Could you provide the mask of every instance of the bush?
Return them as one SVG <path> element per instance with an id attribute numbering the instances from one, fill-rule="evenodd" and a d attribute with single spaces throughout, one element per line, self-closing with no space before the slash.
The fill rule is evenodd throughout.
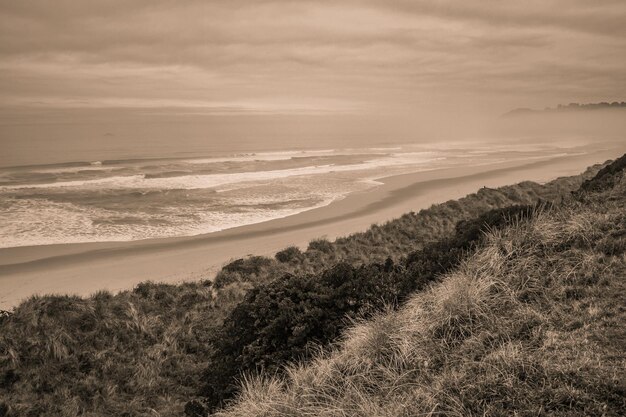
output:
<path id="1" fill-rule="evenodd" d="M 102 290 L 89 298 L 61 296 L 32 297 L 0 321 L 0 398 L 6 403 L 8 415 L 154 415 L 153 409 L 158 409 L 162 415 L 181 415 L 186 401 L 198 391 L 200 378 L 210 346 L 209 337 L 220 313 L 212 308 L 215 293 L 204 282 L 175 285 L 143 283 L 132 290 L 113 295 Z"/>
<path id="2" fill-rule="evenodd" d="M 252 281 L 257 277 L 264 274 L 269 269 L 273 266 L 274 262 L 272 259 L 261 256 L 250 256 L 250 257 L 235 260 L 225 265 L 216 276 L 214 282 L 214 286 L 217 288 L 222 288 L 229 284 L 236 282 L 245 282 Z"/>
<path id="3" fill-rule="evenodd" d="M 619 256 L 626 253 L 626 236 L 622 236 L 618 237 L 608 236 L 600 241 L 597 246 L 598 250 L 608 256 Z"/>
<path id="4" fill-rule="evenodd" d="M 276 253 L 275 256 L 276 260 L 282 263 L 287 263 L 296 261 L 300 261 L 303 259 L 303 255 L 301 251 L 298 247 L 294 246 L 290 246 Z"/>
<path id="5" fill-rule="evenodd" d="M 626 169 L 626 154 L 600 169 L 596 175 L 591 179 L 587 180 L 581 185 L 580 190 L 577 194 L 579 195 L 583 192 L 601 192 L 613 188 Z"/>
<path id="6" fill-rule="evenodd" d="M 307 251 L 317 251 L 328 254 L 332 253 L 334 251 L 333 244 L 329 241 L 326 239 L 318 239 L 310 241 L 308 246 Z"/>
<path id="7" fill-rule="evenodd" d="M 303 277 L 287 275 L 268 284 L 253 288 L 227 318 L 223 326 L 213 337 L 212 344 L 215 349 L 205 376 L 206 388 L 204 392 L 211 408 L 218 406 L 222 401 L 232 396 L 237 386 L 237 378 L 244 372 L 277 372 L 282 365 L 289 361 L 298 360 L 309 356 L 309 348 L 314 344 L 325 344 L 336 337 L 344 326 L 346 318 L 364 314 L 368 310 L 377 310 L 387 303 L 395 302 L 399 296 L 397 278 L 392 274 L 384 274 L 384 265 L 374 264 L 358 268 L 341 263 L 319 276 L 310 275 Z"/>
<path id="8" fill-rule="evenodd" d="M 206 410 L 204 406 L 198 401 L 196 400 L 192 400 L 185 405 L 184 410 L 185 415 L 189 417 L 202 417 L 206 415 Z"/>

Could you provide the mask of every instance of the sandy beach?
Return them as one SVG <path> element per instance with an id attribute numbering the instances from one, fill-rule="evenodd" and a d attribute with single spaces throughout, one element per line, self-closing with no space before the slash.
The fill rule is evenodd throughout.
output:
<path id="1" fill-rule="evenodd" d="M 374 223 L 382 223 L 410 211 L 416 211 L 452 199 L 457 199 L 484 187 L 497 187 L 524 181 L 546 182 L 555 178 L 579 173 L 589 166 L 618 156 L 618 152 L 613 149 L 544 160 L 530 160 L 510 162 L 496 165 L 468 167 L 461 169 L 442 169 L 384 178 L 379 181 L 384 184 L 369 190 L 352 194 L 327 206 L 279 219 L 209 234 L 180 238 L 155 239 L 136 241 L 35 246 L 0 249 L 0 309 L 9 309 L 27 297 L 37 294 L 73 294 L 85 296 L 102 289 L 116 291 L 133 288 L 137 283 L 147 280 L 172 283 L 212 277 L 226 261 L 251 254 L 268 256 L 289 245 L 305 246 L 311 239 L 319 237 L 333 238 L 365 230 Z"/>

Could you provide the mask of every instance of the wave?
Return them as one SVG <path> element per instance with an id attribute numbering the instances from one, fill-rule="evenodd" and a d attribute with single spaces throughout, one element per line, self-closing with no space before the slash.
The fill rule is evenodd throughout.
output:
<path id="1" fill-rule="evenodd" d="M 263 158 L 304 158 L 281 169 L 284 163 L 272 164 L 274 169 L 240 172 L 267 164 L 244 164 L 235 171 L 229 169 L 187 165 L 181 158 L 174 163 L 111 167 L 103 174 L 44 174 L 25 171 L 9 172 L 12 180 L 30 181 L 26 183 L 10 183 L 0 186 L 0 215 L 11 220 L 0 224 L 0 247 L 6 247 L 85 242 L 123 241 L 203 234 L 280 218 L 327 205 L 356 190 L 380 184 L 370 179 L 406 170 L 403 165 L 411 164 L 411 171 L 440 159 L 439 155 L 429 152 L 369 154 L 344 153 L 348 158 L 333 159 L 334 163 L 315 160 L 315 156 L 329 154 L 338 155 L 335 150 L 264 153 Z M 104 160 L 102 165 L 89 163 L 54 165 L 47 168 L 61 170 L 108 169 Z M 235 158 L 259 158 L 258 154 L 251 154 Z M 402 166 L 398 169 L 385 169 L 394 166 Z"/>
<path id="2" fill-rule="evenodd" d="M 198 158 L 188 159 L 183 161 L 192 164 L 205 164 L 229 162 L 263 161 L 269 161 L 288 160 L 297 157 L 315 156 L 324 155 L 335 155 L 337 150 L 331 149 L 327 149 L 325 150 L 313 150 L 291 151 L 264 152 L 258 153 L 253 153 L 237 154 L 232 156 L 222 157 Z"/>
<path id="3" fill-rule="evenodd" d="M 1 186 L 0 190 L 14 190 L 32 188 L 53 188 L 76 187 L 123 189 L 194 189 L 213 188 L 225 185 L 279 179 L 295 176 L 329 174 L 327 173 L 356 171 L 404 165 L 421 165 L 440 160 L 445 158 L 434 157 L 433 152 L 415 152 L 406 154 L 401 153 L 353 164 L 337 165 L 331 164 L 310 166 L 278 170 L 257 171 L 234 173 L 194 175 L 185 175 L 166 177 L 160 177 L 144 175 L 115 176 L 97 179 L 64 181 L 41 184 L 32 184 Z"/>
<path id="4" fill-rule="evenodd" d="M 46 164 L 38 164 L 18 165 L 4 166 L 0 167 L 0 171 L 22 171 L 39 170 L 71 168 L 87 167 L 87 168 L 133 164 L 149 162 L 170 161 L 180 160 L 183 158 L 177 157 L 170 157 L 162 158 L 131 158 L 121 159 L 99 160 L 74 161 Z"/>
<path id="5" fill-rule="evenodd" d="M 51 173 L 55 174 L 72 173 L 77 173 L 95 171 L 110 171 L 116 169 L 113 167 L 107 167 L 99 165 L 92 165 L 88 166 L 66 167 L 33 170 L 32 173 Z"/>
<path id="6" fill-rule="evenodd" d="M 185 171 L 179 170 L 177 171 L 167 171 L 158 173 L 148 174 L 144 174 L 144 178 L 147 179 L 163 178 L 176 177 L 187 175 L 191 172 L 187 170 Z"/>
<path id="7" fill-rule="evenodd" d="M 44 169 L 59 169 L 66 168 L 83 167 L 87 167 L 91 166 L 91 161 L 77 161 L 75 162 L 70 162 L 47 164 L 26 165 L 22 165 L 8 166 L 0 167 L 0 170 L 5 171 L 26 171 Z"/>
<path id="8" fill-rule="evenodd" d="M 241 226 L 253 224 L 285 217 L 328 205 L 342 195 L 337 195 L 329 198 L 319 199 L 297 199 L 274 203 L 264 203 L 244 205 L 213 210 L 200 210 L 196 207 L 183 206 L 160 215 L 149 215 L 134 213 L 116 212 L 99 208 L 79 206 L 74 204 L 35 200 L 15 200 L 13 209 L 15 214 L 10 223 L 0 225 L 0 248 L 42 245 L 75 243 L 128 241 L 157 238 L 191 236 L 215 232 Z"/>

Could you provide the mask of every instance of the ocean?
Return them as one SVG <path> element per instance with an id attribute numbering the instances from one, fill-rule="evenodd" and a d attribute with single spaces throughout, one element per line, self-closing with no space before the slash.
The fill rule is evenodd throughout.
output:
<path id="1" fill-rule="evenodd" d="M 198 235 L 288 216 L 327 205 L 352 193 L 364 191 L 381 184 L 380 179 L 389 176 L 456 166 L 494 164 L 506 161 L 549 158 L 576 152 L 556 145 L 544 144 L 534 145 L 520 144 L 496 145 L 492 143 L 448 144 L 444 147 L 433 144 L 386 144 L 364 148 L 301 148 L 293 147 L 251 152 L 198 150 L 168 157 L 130 157 L 114 159 L 94 159 L 77 160 L 70 151 L 63 161 L 63 152 L 55 152 L 54 162 L 5 166 L 0 168 L 0 248 L 21 246 L 87 242 L 121 241 Z"/>

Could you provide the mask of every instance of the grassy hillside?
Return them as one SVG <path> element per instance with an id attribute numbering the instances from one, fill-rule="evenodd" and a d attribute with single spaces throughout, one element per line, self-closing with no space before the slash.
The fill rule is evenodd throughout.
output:
<path id="1" fill-rule="evenodd" d="M 352 325 L 332 348 L 320 352 L 308 363 L 290 365 L 280 377 L 267 374 L 245 378 L 238 400 L 217 415 L 226 417 L 249 416 L 411 416 L 419 415 L 498 416 L 504 415 L 619 416 L 626 408 L 626 255 L 626 195 L 625 156 L 585 185 L 573 200 L 549 208 L 537 209 L 533 215 L 487 233 L 483 244 L 427 289 L 412 295 L 399 310 L 389 309 Z"/>
<path id="2" fill-rule="evenodd" d="M 410 212 L 396 219 L 381 225 L 374 225 L 366 231 L 339 238 L 332 242 L 322 239 L 311 241 L 306 251 L 291 247 L 277 253 L 274 259 L 262 257 L 253 257 L 238 259 L 227 265 L 218 273 L 215 282 L 218 287 L 233 282 L 253 281 L 256 283 L 273 279 L 277 276 L 287 273 L 294 274 L 319 273 L 329 266 L 341 261 L 356 265 L 374 262 L 384 262 L 388 257 L 397 260 L 422 247 L 427 243 L 440 239 L 453 232 L 458 221 L 471 220 L 492 209 L 503 208 L 515 205 L 533 205 L 540 201 L 552 201 L 559 200 L 578 189 L 583 181 L 591 179 L 602 166 L 597 165 L 579 175 L 560 178 L 545 184 L 526 182 L 494 189 L 484 188 L 458 200 L 452 200 L 417 212 Z"/>
<path id="3" fill-rule="evenodd" d="M 384 263 L 373 263 L 357 266 L 342 262 L 320 274 L 296 275 L 289 274 L 265 284 L 254 286 L 226 318 L 222 326 L 210 336 L 210 343 L 213 347 L 204 377 L 203 402 L 209 409 L 214 409 L 238 391 L 240 374 L 261 371 L 267 373 L 280 373 L 288 361 L 305 360 L 320 347 L 332 342 L 352 319 L 365 317 L 382 309 L 402 302 L 412 293 L 422 289 L 442 274 L 458 265 L 463 258 L 480 246 L 486 231 L 532 215 L 534 206 L 513 206 L 508 208 L 491 210 L 471 221 L 459 222 L 454 233 L 449 237 L 427 244 L 421 249 L 413 252 L 405 259 L 395 262 L 389 257 Z M 201 403 L 195 403 L 196 415 L 205 412 Z"/>
<path id="4" fill-rule="evenodd" d="M 455 230 L 455 224 L 482 214 L 491 209 L 516 204 L 534 204 L 540 199 L 560 199 L 596 173 L 599 166 L 581 176 L 560 179 L 545 185 L 526 183 L 494 190 L 486 189 L 460 200 L 432 207 L 335 242 L 314 241 L 305 252 L 289 249 L 278 254 L 275 259 L 255 257 L 234 261 L 222 270 L 214 283 L 207 281 L 178 285 L 142 283 L 133 290 L 113 295 L 103 291 L 87 298 L 64 296 L 32 297 L 10 312 L 0 315 L 0 415 L 151 415 L 181 415 L 186 404 L 206 387 L 207 369 L 220 361 L 215 336 L 227 326 L 237 305 L 260 287 L 281 290 L 283 276 L 288 273 L 290 282 L 300 285 L 300 277 L 306 277 L 314 285 L 313 278 L 323 275 L 325 269 L 341 260 L 346 268 L 385 268 L 402 272 L 406 276 L 410 262 L 429 268 L 432 276 L 442 269 L 438 262 L 415 262 L 415 249 L 436 251 L 428 242 L 440 239 Z M 294 346 L 300 350 L 308 341 L 325 343 L 332 340 L 343 326 L 344 313 L 365 313 L 363 299 L 356 297 L 357 308 L 350 311 L 329 309 L 330 317 L 324 321 L 332 330 L 320 338 L 304 333 Z M 417 284 L 412 280 L 407 288 L 397 290 L 399 299 L 403 297 Z M 228 371 L 232 377 L 246 368 L 237 365 Z M 452 254 L 445 270 L 457 261 L 458 255 Z M 276 366 L 298 355 L 289 353 Z M 363 287 L 363 291 L 377 293 L 370 287 Z M 331 273 L 339 281 L 346 277 Z M 395 267 L 404 264 L 405 272 Z M 385 266 L 388 256 L 394 260 Z M 435 260 L 428 255 L 419 258 Z M 194 403 L 186 410 L 192 413 Z M 459 247 L 460 253 L 468 248 Z"/>

